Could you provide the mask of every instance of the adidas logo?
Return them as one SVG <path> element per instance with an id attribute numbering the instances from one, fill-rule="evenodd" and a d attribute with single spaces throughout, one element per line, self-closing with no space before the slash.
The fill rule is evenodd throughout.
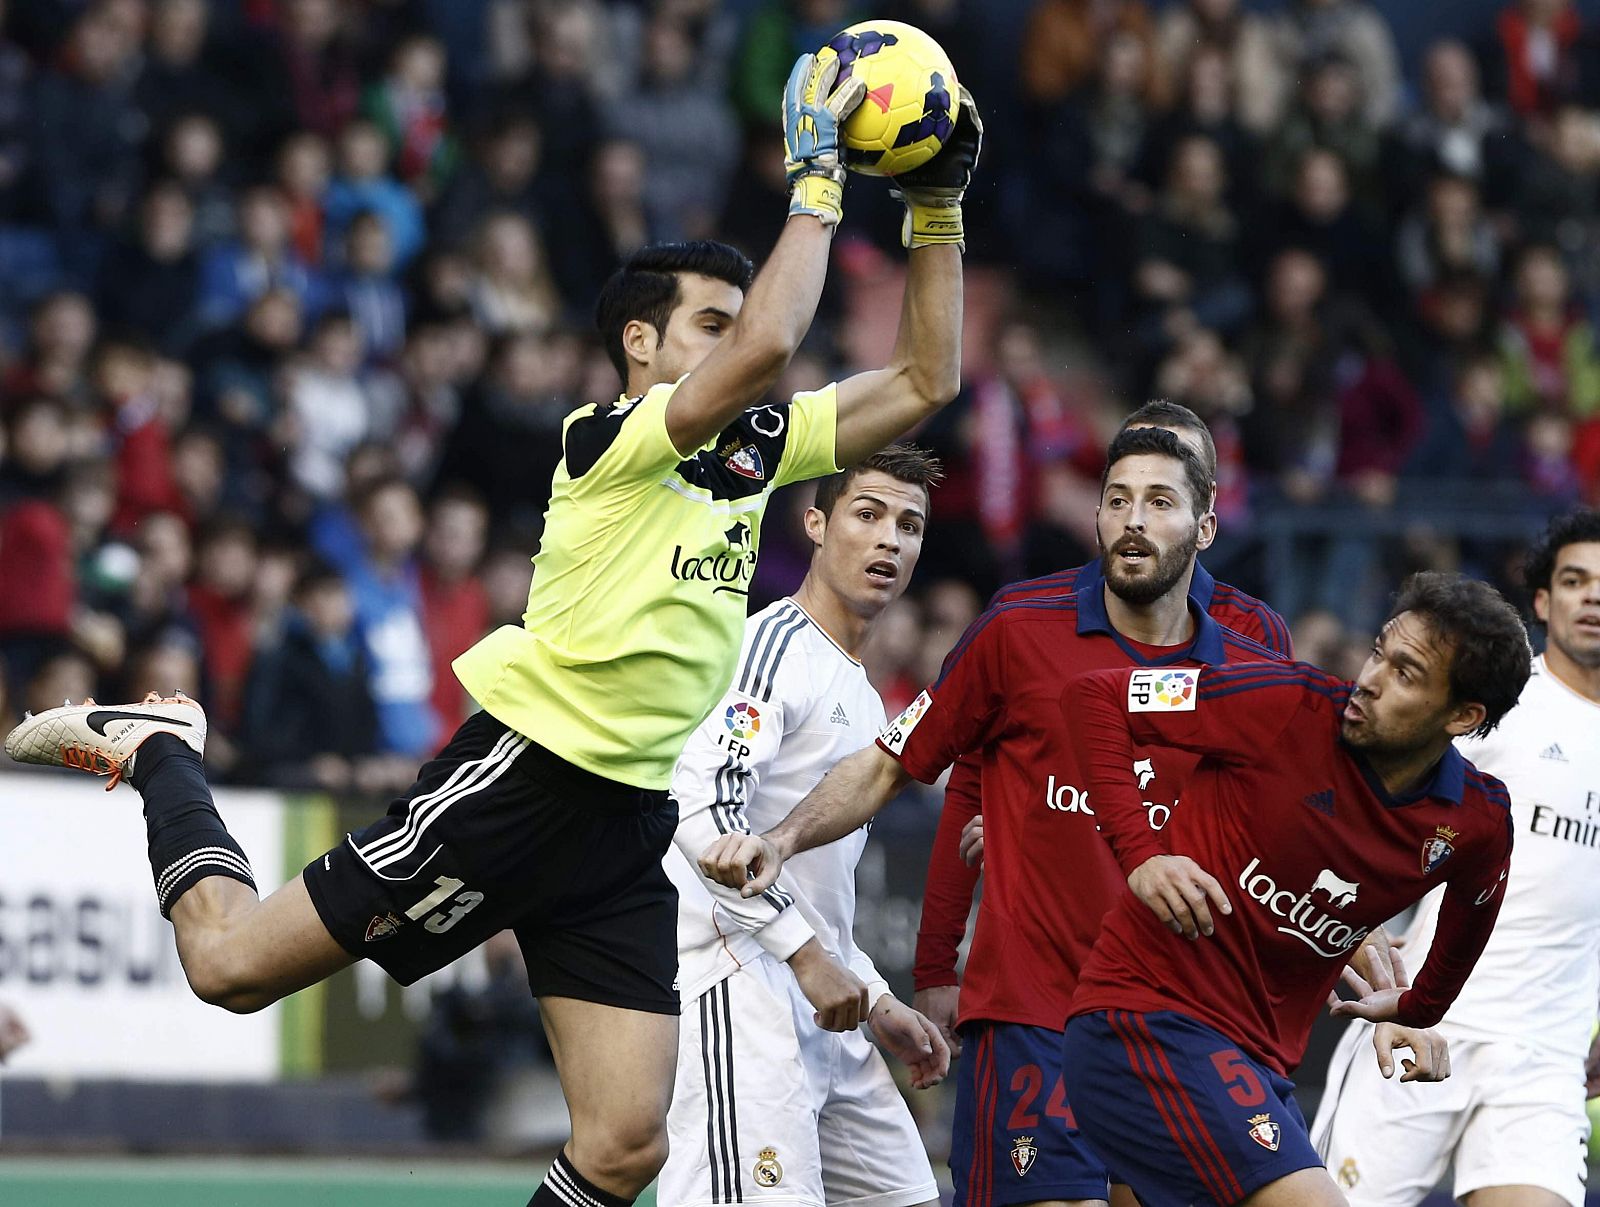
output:
<path id="1" fill-rule="evenodd" d="M 1303 798 L 1303 803 L 1310 808 L 1329 817 L 1334 816 L 1334 790 L 1330 788 L 1319 792 L 1308 794 Z"/>
<path id="2" fill-rule="evenodd" d="M 836 703 L 835 707 L 830 717 L 830 721 L 836 724 L 849 725 L 850 721 L 841 703 Z"/>
<path id="3" fill-rule="evenodd" d="M 1540 756 L 1542 759 L 1561 762 L 1569 762 L 1558 744 L 1553 743 L 1542 752 Z"/>

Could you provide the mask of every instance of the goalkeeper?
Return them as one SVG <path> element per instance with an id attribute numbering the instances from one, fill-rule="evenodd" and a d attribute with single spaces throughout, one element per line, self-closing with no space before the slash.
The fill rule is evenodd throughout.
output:
<path id="1" fill-rule="evenodd" d="M 665 790 L 683 744 L 728 684 L 740 647 L 763 510 L 776 487 L 833 472 L 876 451 L 942 407 L 958 390 L 962 307 L 961 196 L 977 158 L 981 127 L 968 97 L 946 146 L 928 165 L 901 179 L 910 265 L 899 334 L 890 365 L 778 404 L 760 405 L 812 322 L 843 200 L 838 123 L 861 101 L 862 85 L 804 55 L 787 82 L 783 110 L 791 195 L 788 222 L 760 275 L 737 250 L 711 242 L 646 247 L 607 283 L 596 307 L 599 330 L 626 388 L 616 401 L 579 408 L 566 420 L 524 623 L 491 633 L 454 663 L 459 679 L 482 706 L 383 817 L 313 861 L 298 878 L 259 900 L 249 862 L 216 813 L 202 768 L 206 716 L 182 695 L 108 707 L 88 701 L 26 719 L 6 740 L 7 753 L 20 761 L 71 766 L 130 781 L 143 798 L 159 908 L 171 919 L 189 984 L 202 999 L 237 1012 L 257 1010 L 366 957 L 408 985 L 509 927 L 522 946 L 569 1108 L 572 1135 L 531 1202 L 542 1207 L 626 1207 L 662 1167 L 677 1045 L 676 895 L 660 861 L 672 843 L 677 809 Z M 844 983 L 835 1015 L 844 1028 L 857 1025 L 863 990 Z"/>

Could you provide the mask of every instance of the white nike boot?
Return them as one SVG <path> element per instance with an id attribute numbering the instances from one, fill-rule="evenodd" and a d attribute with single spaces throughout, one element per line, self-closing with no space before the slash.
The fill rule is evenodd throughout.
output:
<path id="1" fill-rule="evenodd" d="M 87 698 L 82 705 L 67 705 L 27 717 L 5 738 L 5 754 L 21 763 L 70 767 L 109 777 L 108 792 L 123 778 L 140 746 L 156 733 L 169 733 L 183 741 L 202 757 L 207 729 L 206 715 L 199 703 L 179 692 L 167 698 L 151 691 L 140 704 L 105 706 Z"/>

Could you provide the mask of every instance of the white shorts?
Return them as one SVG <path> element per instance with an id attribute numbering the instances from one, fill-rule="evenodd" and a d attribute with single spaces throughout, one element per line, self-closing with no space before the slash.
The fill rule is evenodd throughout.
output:
<path id="1" fill-rule="evenodd" d="M 1326 1090 L 1312 1127 L 1311 1140 L 1354 1207 L 1415 1207 L 1444 1177 L 1453 1159 L 1455 1198 L 1492 1186 L 1530 1185 L 1547 1189 L 1577 1207 L 1584 1206 L 1589 1128 L 1582 1065 L 1508 1041 L 1450 1040 L 1451 1076 L 1440 1084 L 1398 1083 L 1404 1050 L 1397 1051 L 1395 1079 L 1386 1082 L 1379 1071 L 1372 1042 L 1373 1024 L 1356 1022 L 1348 1028 L 1331 1059 Z"/>
<path id="2" fill-rule="evenodd" d="M 882 1056 L 860 1031 L 843 1034 L 822 1031 L 788 967 L 764 955 L 683 1006 L 674 1097 L 668 1117 L 670 1152 L 657 1189 L 658 1207 L 694 1207 L 728 1203 L 801 1204 L 810 1207 L 906 1207 L 937 1199 L 938 1191 L 921 1136 Z"/>

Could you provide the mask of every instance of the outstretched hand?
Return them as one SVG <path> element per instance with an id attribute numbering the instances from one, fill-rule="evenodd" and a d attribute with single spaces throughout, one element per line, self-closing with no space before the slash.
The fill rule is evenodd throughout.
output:
<path id="1" fill-rule="evenodd" d="M 1335 991 L 1331 991 L 1328 1000 L 1330 1015 L 1337 1018 L 1360 1018 L 1379 1023 L 1392 1022 L 1397 1018 L 1399 1000 L 1408 991 L 1409 981 L 1395 951 L 1390 949 L 1395 968 L 1386 971 L 1380 963 L 1370 969 L 1373 980 L 1365 978 L 1350 964 L 1341 971 L 1340 982 L 1357 995 L 1354 999 L 1341 999 Z M 1406 984 L 1396 984 L 1397 979 L 1404 979 Z"/>
<path id="2" fill-rule="evenodd" d="M 1169 929 L 1190 939 L 1214 934 L 1213 908 L 1223 916 L 1232 914 L 1232 907 L 1220 883 L 1191 859 L 1185 856 L 1159 855 L 1146 860 L 1128 876 L 1129 887 L 1157 916 Z"/>
<path id="3" fill-rule="evenodd" d="M 912 1075 L 912 1086 L 917 1089 L 926 1089 L 939 1084 L 948 1073 L 951 1056 L 950 1050 L 939 1028 L 924 1015 L 900 1002 L 891 995 L 885 994 L 871 1010 L 868 1021 L 879 1043 L 906 1066 Z"/>

